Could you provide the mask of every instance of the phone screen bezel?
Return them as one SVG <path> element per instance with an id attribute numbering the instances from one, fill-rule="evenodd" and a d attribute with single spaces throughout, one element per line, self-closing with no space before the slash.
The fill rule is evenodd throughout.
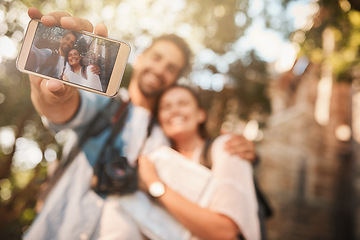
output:
<path id="1" fill-rule="evenodd" d="M 25 69 L 25 67 L 36 32 L 38 25 L 41 21 L 37 19 L 34 19 L 29 22 L 24 38 L 16 63 L 17 69 L 25 73 L 48 79 L 56 79 L 61 81 L 64 83 L 74 87 L 92 92 L 110 97 L 114 97 L 118 93 L 122 79 L 125 69 L 131 50 L 131 48 L 129 44 L 125 42 L 99 36 L 88 32 L 82 31 L 76 31 L 77 33 L 87 35 L 96 38 L 103 39 L 110 42 L 118 43 L 120 46 L 116 57 L 111 75 L 108 84 L 108 86 L 105 92 L 77 84 L 45 75 L 41 74 Z"/>

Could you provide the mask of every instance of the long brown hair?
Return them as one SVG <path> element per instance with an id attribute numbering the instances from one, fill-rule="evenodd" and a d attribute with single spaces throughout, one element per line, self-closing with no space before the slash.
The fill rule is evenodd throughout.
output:
<path id="1" fill-rule="evenodd" d="M 83 64 L 83 59 L 81 55 L 83 54 L 79 51 L 79 49 L 75 47 L 74 47 L 72 48 L 68 51 L 68 52 L 66 56 L 66 60 L 68 63 L 68 56 L 70 51 L 74 49 L 75 50 L 79 53 L 80 59 L 79 63 L 81 67 L 81 68 L 80 72 L 82 77 L 86 79 L 87 79 L 87 76 L 86 65 Z M 69 64 L 70 65 L 70 69 L 74 72 L 74 71 L 73 67 Z"/>

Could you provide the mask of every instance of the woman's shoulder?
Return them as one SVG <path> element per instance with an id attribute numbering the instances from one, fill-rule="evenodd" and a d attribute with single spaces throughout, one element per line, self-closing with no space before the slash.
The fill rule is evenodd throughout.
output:
<path id="1" fill-rule="evenodd" d="M 231 154 L 227 151 L 225 149 L 226 142 L 232 138 L 232 134 L 226 134 L 218 136 L 214 139 L 211 145 L 211 155 L 214 162 L 214 163 L 218 161 L 222 162 L 226 159 L 229 161 L 239 162 L 243 162 L 247 164 L 249 164 L 249 162 L 241 158 L 237 155 L 235 154 Z"/>
<path id="2" fill-rule="evenodd" d="M 88 79 L 94 79 L 99 80 L 99 75 L 95 74 L 91 71 L 93 66 L 95 65 L 88 65 L 85 67 Z"/>
<path id="3" fill-rule="evenodd" d="M 208 154 L 211 154 L 211 160 L 213 165 L 217 165 L 216 162 L 221 161 L 218 159 L 227 159 L 231 157 L 231 155 L 226 151 L 225 150 L 225 143 L 230 139 L 231 135 L 229 134 L 224 134 L 226 135 L 221 135 L 217 137 L 212 140 L 210 140 L 210 145 L 208 145 L 207 149 Z"/>
<path id="4" fill-rule="evenodd" d="M 88 74 L 92 74 L 91 69 L 93 65 L 85 65 L 85 67 L 84 68 L 87 73 Z"/>
<path id="5" fill-rule="evenodd" d="M 226 144 L 224 143 L 229 140 L 231 138 L 231 134 L 225 134 L 221 135 L 217 137 L 214 139 L 213 140 L 212 145 L 218 147 L 218 146 L 222 146 Z"/>

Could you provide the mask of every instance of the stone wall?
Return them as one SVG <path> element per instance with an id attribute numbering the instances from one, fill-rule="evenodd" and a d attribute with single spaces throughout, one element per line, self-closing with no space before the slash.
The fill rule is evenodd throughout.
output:
<path id="1" fill-rule="evenodd" d="M 341 141 L 337 138 L 335 133 L 340 125 L 351 125 L 351 84 L 333 84 L 331 102 L 329 123 L 323 126 L 316 123 L 314 115 L 318 77 L 318 66 L 310 65 L 305 73 L 301 76 L 296 76 L 290 72 L 275 82 L 270 91 L 273 101 L 273 114 L 269 119 L 263 132 L 265 137 L 258 144 L 258 149 L 261 160 L 261 164 L 256 168 L 256 173 L 260 186 L 266 193 L 275 211 L 275 215 L 267 221 L 268 233 L 268 239 L 355 239 L 355 219 L 356 197 L 353 183 L 357 173 L 356 160 L 353 141 Z"/>

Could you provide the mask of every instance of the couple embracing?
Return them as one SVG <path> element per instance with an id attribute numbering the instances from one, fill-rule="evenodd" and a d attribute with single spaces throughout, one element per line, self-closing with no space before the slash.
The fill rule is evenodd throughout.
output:
<path id="1" fill-rule="evenodd" d="M 65 31 L 62 35 L 57 49 L 44 48 L 40 48 L 34 45 L 31 48 L 30 54 L 25 68 L 28 70 L 51 77 L 68 81 L 77 84 L 98 90 L 103 91 L 102 85 L 99 77 L 100 71 L 100 67 L 97 65 L 85 65 L 82 61 L 82 53 L 75 47 L 77 42 L 77 34 L 71 31 Z"/>

